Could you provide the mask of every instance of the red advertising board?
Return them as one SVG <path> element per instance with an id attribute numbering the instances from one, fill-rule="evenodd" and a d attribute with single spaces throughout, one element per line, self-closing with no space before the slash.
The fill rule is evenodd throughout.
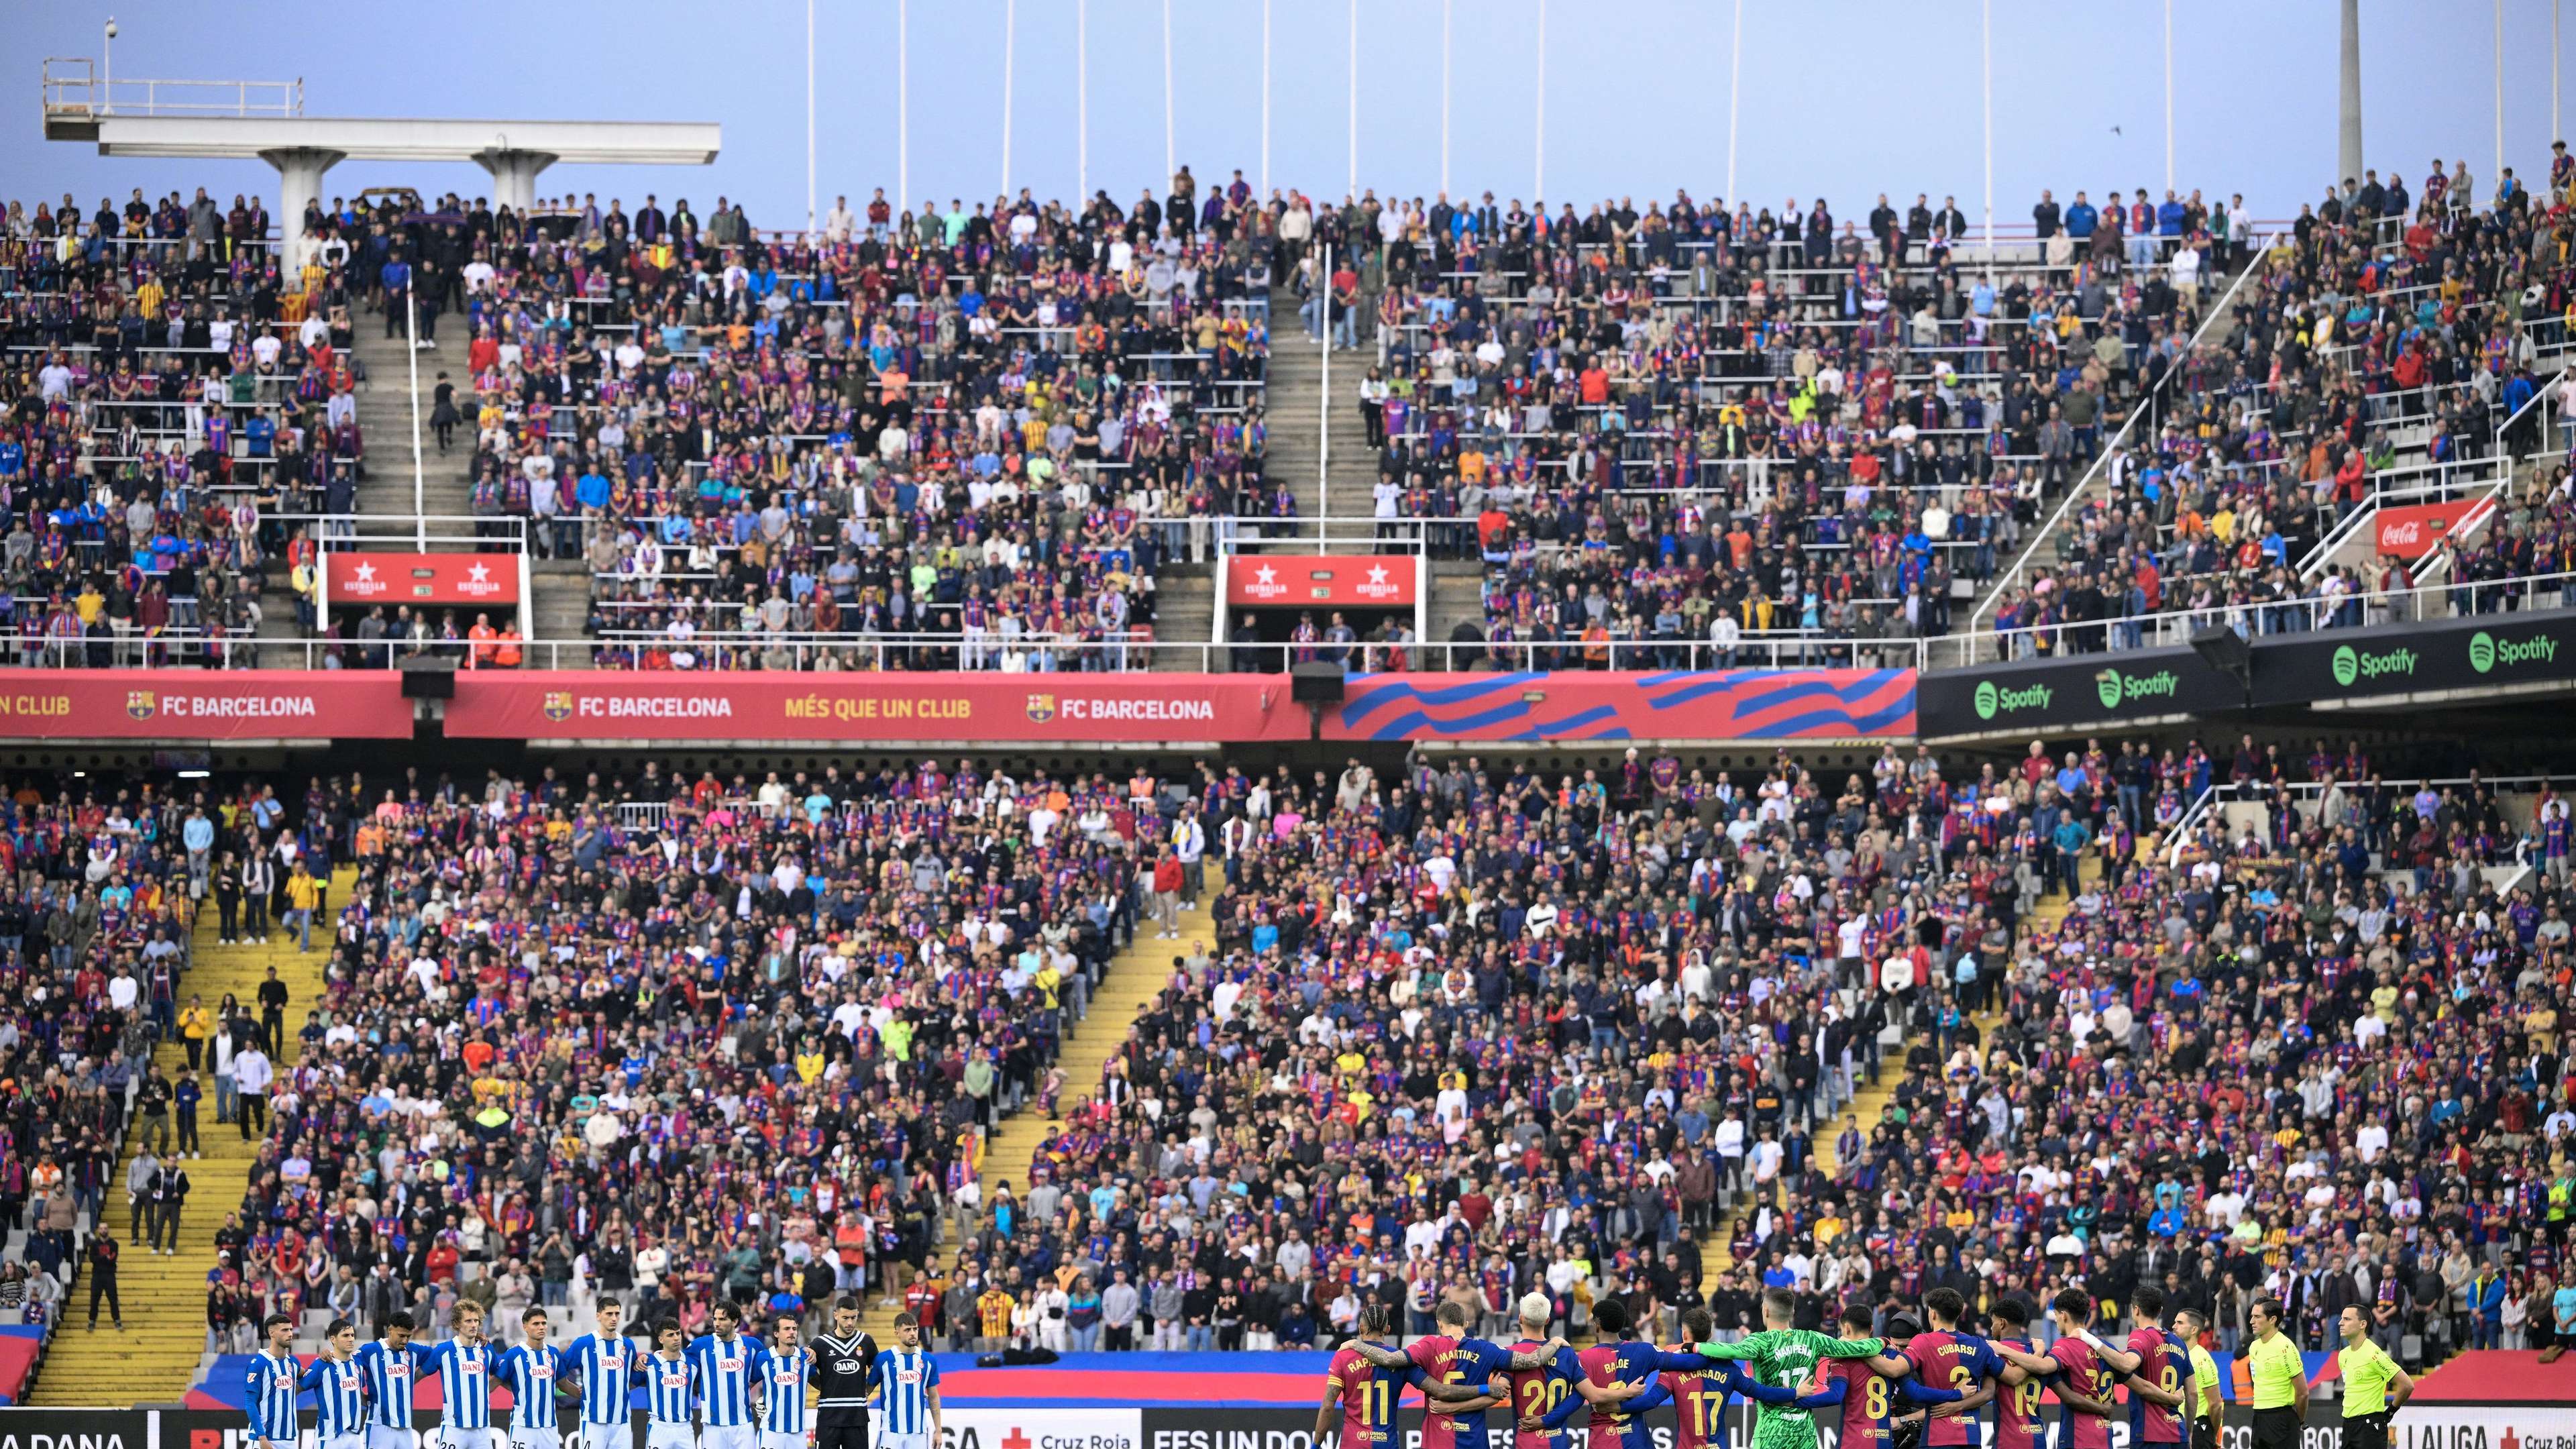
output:
<path id="1" fill-rule="evenodd" d="M 1228 604 L 1235 606 L 1412 608 L 1419 596 L 1421 560 L 1415 555 L 1306 555 L 1236 555 L 1228 564 Z"/>
<path id="2" fill-rule="evenodd" d="M 0 681 L 0 740 L 127 739 L 189 741 L 263 739 L 409 739 L 413 732 L 413 707 L 402 695 L 400 677 L 390 672 L 294 671 L 38 670 L 12 672 Z"/>
<path id="3" fill-rule="evenodd" d="M 518 559 L 507 554 L 346 552 L 325 553 L 329 602 L 336 605 L 401 604 L 458 605 L 515 605 L 519 597 Z"/>
<path id="4" fill-rule="evenodd" d="M 1165 744 L 1305 738 L 1307 713 L 1291 703 L 1285 676 L 926 673 L 659 673 L 474 671 L 460 674 L 445 719 L 449 736 L 543 739 L 902 741 L 1080 741 Z"/>
<path id="5" fill-rule="evenodd" d="M 513 672 L 485 670 L 460 673 L 444 721 L 451 737 L 581 740 L 786 741 L 955 744 L 1001 742 L 1185 744 L 1290 741 L 1308 738 L 1309 718 L 1281 675 L 860 673 L 715 673 Z M 1325 710 L 1321 731 L 1326 739 L 1560 741 L 1903 738 L 1915 729 L 1915 680 L 1912 670 L 1736 670 L 1674 673 L 1426 674 L 1352 676 L 1343 705 Z"/>
<path id="6" fill-rule="evenodd" d="M 2443 540 L 2490 505 L 2489 500 L 2475 499 L 2439 503 L 2380 508 L 2374 516 L 2377 552 L 2383 556 L 2415 560 L 2428 556 Z"/>

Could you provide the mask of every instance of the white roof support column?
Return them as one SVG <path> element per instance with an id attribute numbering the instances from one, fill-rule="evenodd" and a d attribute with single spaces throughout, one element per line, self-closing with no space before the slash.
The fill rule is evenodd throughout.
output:
<path id="1" fill-rule="evenodd" d="M 47 110 L 48 139 L 95 142 L 101 155 L 159 158 L 259 157 L 277 168 L 281 184 L 277 217 L 290 244 L 288 261 L 300 266 L 305 259 L 302 223 L 307 205 L 322 198 L 323 176 L 341 160 L 441 163 L 471 160 L 491 174 L 495 205 L 523 212 L 535 204 L 538 173 L 558 161 L 581 164 L 706 165 L 717 159 L 721 128 L 711 123 L 475 120 L 309 117 L 301 115 L 95 114 L 85 109 Z"/>
<path id="2" fill-rule="evenodd" d="M 536 199 L 535 184 L 538 174 L 559 159 L 555 154 L 532 150 L 497 148 L 476 153 L 472 159 L 492 176 L 494 206 L 523 214 L 533 207 Z"/>
<path id="3" fill-rule="evenodd" d="M 285 265 L 290 270 L 301 268 L 308 259 L 310 240 L 303 229 L 308 208 L 321 201 L 323 176 L 346 153 L 319 147 L 279 147 L 260 150 L 259 157 L 275 168 L 279 177 L 279 204 L 275 215 L 285 239 Z"/>

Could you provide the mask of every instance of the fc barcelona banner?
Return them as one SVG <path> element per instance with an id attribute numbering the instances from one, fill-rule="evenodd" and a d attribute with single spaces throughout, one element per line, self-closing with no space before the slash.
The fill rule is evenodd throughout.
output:
<path id="1" fill-rule="evenodd" d="M 409 739 L 413 732 L 413 710 L 395 673 L 327 671 L 213 671 L 160 669 L 152 670 L 25 670 L 0 674 L 0 741 L 135 740 L 197 741 L 254 740 Z"/>
<path id="2" fill-rule="evenodd" d="M 1279 674 L 661 673 L 467 671 L 459 675 L 444 721 L 450 737 L 607 741 L 1030 742 L 1165 744 L 1284 742 L 1307 739 L 1316 725 Z M 1915 674 L 1909 670 L 1735 670 L 1673 673 L 1437 674 L 1353 675 L 1340 705 L 1325 707 L 1319 724 L 1324 739 L 1573 742 L 1900 739 L 1913 733 Z"/>

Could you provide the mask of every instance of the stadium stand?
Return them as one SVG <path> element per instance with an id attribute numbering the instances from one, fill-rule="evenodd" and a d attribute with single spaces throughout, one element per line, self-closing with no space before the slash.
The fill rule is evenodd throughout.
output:
<path id="1" fill-rule="evenodd" d="M 530 1305 L 574 1329 L 605 1298 L 696 1333 L 722 1301 L 820 1317 L 836 1294 L 912 1311 L 949 1347 L 1210 1352 L 1330 1343 L 1382 1301 L 1416 1334 L 1450 1301 L 1494 1335 L 1524 1292 L 1582 1335 L 1610 1300 L 1668 1342 L 1693 1308 L 1738 1335 L 1774 1286 L 1817 1321 L 1850 1299 L 1892 1309 L 2159 1285 L 2236 1349 L 2254 1296 L 2280 1295 L 2302 1347 L 2332 1349 L 2347 1302 L 2413 1361 L 2545 1333 L 2563 1245 L 2568 806 L 2552 779 L 2383 779 L 2362 742 L 2295 752 L 2200 731 L 1998 757 L 1915 750 L 1705 766 L 1649 741 L 1620 758 L 1447 753 L 1286 764 L 851 760 L 804 771 L 490 769 L 478 785 L 377 770 L 294 786 L 272 765 L 192 789 L 28 784 L 1 839 L 4 1327 L 75 1333 L 110 1273 L 138 1367 L 98 1353 L 49 1360 L 39 1398 L 88 1404 L 232 1377 L 272 1311 L 309 1352 L 328 1320 L 414 1313 L 435 1342 L 471 1302 L 507 1341 Z M 362 515 L 357 318 L 453 315 L 462 508 L 576 581 L 600 666 L 644 669 L 1144 667 L 1163 575 L 1321 523 L 1263 469 L 1272 299 L 1360 363 L 1377 485 L 1365 545 L 1422 550 L 1476 571 L 1459 666 L 1688 668 L 1782 637 L 1842 663 L 1943 633 L 1982 584 L 2034 652 L 2093 649 L 2116 581 L 2179 616 L 2382 623 L 2294 580 L 2380 509 L 2496 496 L 2404 579 L 2537 608 L 2566 568 L 2565 466 L 2541 453 L 2539 356 L 2564 279 L 2523 262 L 2563 216 L 2350 198 L 2253 249 L 2238 209 L 2061 212 L 1994 280 L 1959 260 L 1955 214 L 1648 206 L 1526 218 L 1486 206 L 1256 204 L 1239 185 L 1138 203 L 836 212 L 818 238 L 758 233 L 738 208 L 350 209 L 288 293 L 247 211 L 200 237 L 194 208 L 11 213 L 6 476 L 25 481 L 6 547 L 25 664 L 226 664 L 273 562 L 310 563 L 295 519 Z M 204 1081 L 212 1150 L 159 1135 Z M 188 571 L 201 607 L 144 616 Z"/>
<path id="2" fill-rule="evenodd" d="M 2178 374 L 2170 404 L 2120 440 L 1979 614 L 2005 637 L 1978 643 L 1977 657 L 2017 657 L 2176 642 L 2191 626 L 2222 622 L 2248 633 L 2360 625 L 2554 603 L 2563 593 L 2564 442 L 2549 429 L 2565 361 L 2567 270 L 2546 259 L 2569 227 L 2564 209 L 2515 189 L 2476 209 L 2437 170 L 2413 198 L 2402 180 L 2348 185 L 2277 236 L 2218 336 Z"/>

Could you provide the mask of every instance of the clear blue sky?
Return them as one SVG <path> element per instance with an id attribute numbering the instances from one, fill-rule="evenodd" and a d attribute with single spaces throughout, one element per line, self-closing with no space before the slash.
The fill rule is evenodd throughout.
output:
<path id="1" fill-rule="evenodd" d="M 744 198 L 757 226 L 801 222 L 806 188 L 803 1 L 463 0 L 394 12 L 293 0 L 243 7 L 192 0 L 17 0 L 0 35 L 0 72 L 30 103 L 45 56 L 97 56 L 105 17 L 121 22 L 114 69 L 129 78 L 304 79 L 307 114 L 719 121 L 724 154 L 713 168 L 554 167 L 539 193 L 686 194 L 702 211 L 716 192 Z M 1825 193 L 1843 215 L 1864 210 L 1875 191 L 1954 193 L 1974 224 L 1981 188 L 1978 8 L 1965 0 L 1777 0 L 1745 7 L 1740 190 L 1761 204 Z M 1731 5 L 1725 0 L 1552 1 L 1547 40 L 1547 182 L 1552 201 L 1719 195 L 1725 182 Z M 1997 218 L 2023 219 L 2038 188 L 2160 187 L 2164 175 L 2161 0 L 1994 0 Z M 2335 161 L 2337 5 L 2331 0 L 2175 0 L 2176 181 L 2218 197 L 2241 190 L 2259 217 L 2286 215 L 2328 180 Z M 2362 8 L 2366 139 L 2370 163 L 2419 181 L 2431 157 L 2469 157 L 2486 198 L 2494 165 L 2494 11 L 2486 0 L 2366 0 Z M 1001 183 L 1003 0 L 912 0 L 912 194 L 989 199 Z M 1538 0 L 1459 0 L 1454 15 L 1452 190 L 1531 194 Z M 1359 164 L 1365 185 L 1425 195 L 1439 183 L 1439 0 L 1364 0 L 1360 7 Z M 821 0 L 820 200 L 895 184 L 895 0 Z M 1260 0 L 1175 0 L 1178 155 L 1208 180 L 1260 162 Z M 1335 0 L 1274 0 L 1271 181 L 1338 197 L 1347 178 L 1347 9 Z M 1125 201 L 1163 177 L 1160 0 L 1090 0 L 1090 180 Z M 33 200 L 201 185 L 275 198 L 274 176 L 262 163 L 114 160 L 41 138 L 35 104 L 0 107 L 0 196 Z M 1019 0 L 1011 180 L 1066 198 L 1076 190 L 1075 0 Z M 2527 177 L 2544 170 L 2551 125 L 2549 0 L 2505 0 L 2506 160 Z M 483 195 L 486 178 L 474 167 L 343 162 L 327 181 L 334 192 L 387 183 Z"/>

